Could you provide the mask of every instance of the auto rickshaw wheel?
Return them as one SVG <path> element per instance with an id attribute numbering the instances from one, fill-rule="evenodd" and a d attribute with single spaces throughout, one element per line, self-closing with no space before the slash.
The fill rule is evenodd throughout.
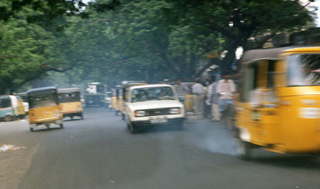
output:
<path id="1" fill-rule="evenodd" d="M 80 116 L 81 120 L 84 120 L 84 117 L 82 113 Z"/>
<path id="2" fill-rule="evenodd" d="M 30 132 L 34 132 L 34 128 L 31 127 L 29 128 Z"/>
<path id="3" fill-rule="evenodd" d="M 252 157 L 252 145 L 250 143 L 240 140 L 242 139 L 237 139 L 237 154 L 240 159 L 245 160 L 250 160 Z"/>
<path id="4" fill-rule="evenodd" d="M 59 124 L 61 129 L 65 128 L 63 127 L 65 126 L 61 123 L 62 124 Z"/>

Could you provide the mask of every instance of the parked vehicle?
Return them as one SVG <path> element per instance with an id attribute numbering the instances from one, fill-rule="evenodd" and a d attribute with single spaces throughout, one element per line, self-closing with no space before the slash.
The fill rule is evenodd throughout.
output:
<path id="1" fill-rule="evenodd" d="M 11 121 L 16 119 L 25 117 L 26 113 L 24 107 L 23 102 L 20 97 L 12 95 L 2 95 L 4 96 L 0 96 L 0 120 L 7 121 Z"/>
<path id="2" fill-rule="evenodd" d="M 182 128 L 184 123 L 185 113 L 183 104 L 179 101 L 174 88 L 172 85 L 164 84 L 150 84 L 146 85 L 132 86 L 127 89 L 127 94 L 124 99 L 125 105 L 125 115 L 127 123 L 128 128 L 131 133 L 137 132 L 141 127 L 150 125 L 159 124 L 172 124 Z"/>
<path id="3" fill-rule="evenodd" d="M 36 128 L 41 125 L 45 125 L 48 128 L 50 128 L 50 125 L 54 124 L 55 125 L 59 125 L 61 129 L 62 127 L 63 129 L 63 115 L 61 111 L 61 107 L 59 106 L 58 93 L 56 88 L 54 87 L 47 87 L 43 88 L 40 88 L 32 89 L 27 92 L 28 96 L 29 108 L 29 117 L 30 131 L 33 132 L 35 128 Z"/>
<path id="4" fill-rule="evenodd" d="M 23 103 L 25 112 L 28 113 L 29 109 L 29 105 L 27 95 L 27 93 L 16 93 L 15 95 L 21 98 L 22 102 Z"/>
<path id="5" fill-rule="evenodd" d="M 240 96 L 236 104 L 236 118 L 235 123 L 239 143 L 238 147 L 239 157 L 246 159 L 251 157 L 252 149 L 260 147 L 266 150 L 279 153 L 307 154 L 320 152 L 320 57 L 320 47 L 285 47 L 281 48 L 252 50 L 245 53 L 242 59 L 242 68 L 241 77 Z"/>
<path id="6" fill-rule="evenodd" d="M 59 105 L 60 103 L 61 110 L 63 114 L 63 117 L 70 117 L 70 119 L 72 119 L 76 116 L 81 117 L 79 118 L 84 119 L 83 112 L 82 104 L 80 94 L 80 89 L 78 88 L 61 88 L 63 89 L 58 89 Z"/>

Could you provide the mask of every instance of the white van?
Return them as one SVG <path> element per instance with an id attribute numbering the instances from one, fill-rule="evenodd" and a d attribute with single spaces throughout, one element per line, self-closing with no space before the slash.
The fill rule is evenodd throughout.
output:
<path id="1" fill-rule="evenodd" d="M 185 112 L 183 104 L 179 100 L 175 90 L 172 85 L 164 84 L 151 84 L 147 85 L 134 86 L 130 87 L 125 96 L 125 115 L 127 122 L 128 129 L 131 133 L 135 133 L 140 127 L 145 125 L 160 124 L 170 124 L 178 126 L 183 127 L 184 120 L 185 116 Z"/>

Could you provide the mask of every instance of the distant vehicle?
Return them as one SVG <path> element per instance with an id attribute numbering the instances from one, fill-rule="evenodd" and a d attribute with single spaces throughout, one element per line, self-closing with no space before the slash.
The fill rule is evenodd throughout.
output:
<path id="1" fill-rule="evenodd" d="M 104 85 L 99 82 L 90 82 L 92 83 L 88 83 L 86 90 L 86 93 L 89 94 L 101 94 L 105 93 L 106 88 L 105 85 Z"/>
<path id="2" fill-rule="evenodd" d="M 81 117 L 79 118 L 84 119 L 83 112 L 82 104 L 80 94 L 80 89 L 78 88 L 60 88 L 62 89 L 58 89 L 58 96 L 61 109 L 62 112 L 64 117 L 69 117 L 72 119 L 76 116 Z"/>
<path id="3" fill-rule="evenodd" d="M 7 121 L 11 121 L 16 119 L 25 117 L 26 114 L 24 108 L 23 102 L 20 97 L 12 95 L 2 95 L 4 96 L 0 96 L 0 120 Z"/>
<path id="4" fill-rule="evenodd" d="M 105 90 L 105 86 L 103 85 L 99 82 L 91 82 L 93 83 L 89 83 L 85 93 L 84 96 L 85 107 L 107 107 L 106 97 Z"/>
<path id="5" fill-rule="evenodd" d="M 127 88 L 127 94 L 124 100 L 125 104 L 125 115 L 127 123 L 128 130 L 132 133 L 137 132 L 142 126 L 156 124 L 172 124 L 182 128 L 184 123 L 185 113 L 183 104 L 179 100 L 175 91 L 174 86 L 167 84 L 148 84 L 144 85 L 134 86 Z"/>
<path id="6" fill-rule="evenodd" d="M 247 159 L 252 157 L 252 150 L 259 147 L 269 151 L 278 153 L 301 154 L 314 154 L 320 152 L 320 65 L 320 46 L 316 47 L 288 47 L 252 50 L 246 52 L 241 60 L 242 66 L 240 91 L 240 95 L 236 104 L 235 129 L 238 142 L 238 154 L 240 158 Z"/>
<path id="7" fill-rule="evenodd" d="M 29 105 L 29 115 L 30 131 L 33 132 L 35 128 L 41 125 L 45 125 L 49 129 L 51 124 L 59 125 L 61 129 L 62 128 L 64 127 L 63 124 L 63 115 L 61 111 L 61 109 L 59 105 L 58 94 L 57 89 L 54 87 L 43 87 L 45 88 L 40 88 L 32 89 L 27 92 Z"/>

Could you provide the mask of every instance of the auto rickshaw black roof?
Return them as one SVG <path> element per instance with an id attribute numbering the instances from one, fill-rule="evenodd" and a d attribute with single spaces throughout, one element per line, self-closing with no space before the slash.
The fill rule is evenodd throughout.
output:
<path id="1" fill-rule="evenodd" d="M 80 88 L 59 88 L 58 91 L 58 93 L 69 93 L 80 92 Z"/>
<path id="2" fill-rule="evenodd" d="M 40 88 L 37 88 L 31 89 L 27 91 L 28 96 L 35 96 L 43 94 L 48 94 L 55 93 L 57 92 L 57 88 L 55 87 L 44 87 Z"/>

